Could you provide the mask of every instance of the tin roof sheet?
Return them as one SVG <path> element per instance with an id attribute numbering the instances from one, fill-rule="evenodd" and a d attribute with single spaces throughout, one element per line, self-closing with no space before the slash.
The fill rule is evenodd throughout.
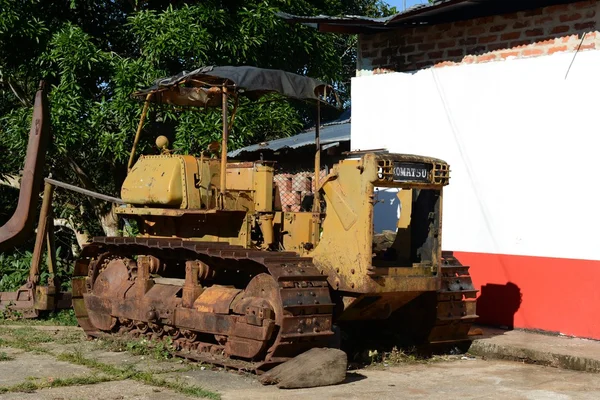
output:
<path id="1" fill-rule="evenodd" d="M 315 128 L 309 130 L 293 136 L 252 145 L 232 151 L 228 153 L 228 157 L 236 157 L 244 153 L 258 153 L 265 150 L 273 152 L 287 148 L 292 149 L 296 149 L 315 144 Z M 322 125 L 320 132 L 320 142 L 322 147 L 328 144 L 339 142 L 350 141 L 350 130 L 351 124 L 350 109 L 342 114 L 340 118 L 332 122 Z"/>

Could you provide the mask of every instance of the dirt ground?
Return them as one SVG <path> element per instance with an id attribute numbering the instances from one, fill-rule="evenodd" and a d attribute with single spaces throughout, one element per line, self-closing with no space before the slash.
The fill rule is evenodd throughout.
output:
<path id="1" fill-rule="evenodd" d="M 345 382 L 339 385 L 312 389 L 284 390 L 260 385 L 253 375 L 241 374 L 169 357 L 166 348 L 151 348 L 141 341 L 87 341 L 79 328 L 69 327 L 0 325 L 0 399 L 39 399 L 56 400 L 79 399 L 102 400 L 147 399 L 189 399 L 198 398 L 221 399 L 399 399 L 527 399 L 533 400 L 600 399 L 600 375 L 504 361 L 496 361 L 457 356 L 426 361 L 405 359 L 392 364 L 377 364 L 361 369 L 350 371 Z"/>

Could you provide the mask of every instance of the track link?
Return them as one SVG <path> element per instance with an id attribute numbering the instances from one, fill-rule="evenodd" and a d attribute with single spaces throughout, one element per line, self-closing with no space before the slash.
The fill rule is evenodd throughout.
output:
<path id="1" fill-rule="evenodd" d="M 437 313 L 436 324 L 429 336 L 429 344 L 455 343 L 469 340 L 468 335 L 470 328 L 477 318 L 476 311 L 476 301 L 477 291 L 474 287 L 469 272 L 469 267 L 461 264 L 454 256 L 452 252 L 443 252 L 441 267 L 441 288 L 438 292 L 437 299 Z"/>
<path id="2" fill-rule="evenodd" d="M 171 337 L 177 350 L 176 355 L 204 362 L 242 370 L 263 371 L 313 347 L 326 346 L 333 336 L 332 327 L 333 305 L 330 298 L 327 277 L 320 273 L 309 258 L 302 258 L 291 252 L 269 252 L 249 249 L 222 243 L 199 242 L 176 239 L 100 237 L 85 247 L 75 265 L 73 281 L 73 304 L 79 324 L 89 336 L 98 337 L 107 334 L 107 330 L 98 329 L 92 322 L 86 304 L 86 296 L 91 295 L 98 272 L 94 272 L 95 265 L 107 254 L 117 257 L 130 258 L 137 255 L 152 256 L 159 258 L 176 258 L 182 261 L 199 259 L 210 265 L 220 263 L 244 275 L 243 263 L 257 264 L 273 278 L 278 288 L 281 304 L 277 305 L 283 311 L 277 322 L 274 337 L 263 360 L 242 360 L 227 358 L 223 344 L 202 342 L 202 332 L 188 332 L 180 326 L 150 324 L 146 321 L 133 321 L 120 318 L 113 305 L 114 330 L 136 336 L 144 335 L 156 339 Z M 134 285 L 136 278 L 131 276 L 127 283 L 121 282 L 125 292 Z M 178 312 L 176 307 L 173 315 Z"/>

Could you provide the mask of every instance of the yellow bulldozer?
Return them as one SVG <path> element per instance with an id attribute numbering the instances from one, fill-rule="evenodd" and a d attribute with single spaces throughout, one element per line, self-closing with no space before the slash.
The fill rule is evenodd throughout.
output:
<path id="1" fill-rule="evenodd" d="M 378 340 L 384 332 L 409 338 L 412 343 L 460 343 L 468 340 L 468 331 L 475 318 L 475 291 L 468 272 L 451 254 L 441 253 L 443 188 L 450 183 L 450 168 L 446 162 L 429 157 L 374 151 L 349 152 L 329 170 L 322 167 L 319 129 L 321 107 L 334 103 L 337 97 L 333 88 L 317 80 L 287 72 L 249 67 L 206 67 L 159 80 L 151 87 L 133 94 L 144 103 L 120 199 L 104 198 L 122 204 L 117 213 L 140 231 L 134 237 L 96 237 L 83 250 L 73 269 L 72 302 L 79 324 L 90 337 L 116 333 L 159 339 L 170 338 L 180 355 L 197 360 L 258 371 L 266 370 L 313 347 L 339 346 L 341 337 Z M 316 104 L 317 116 L 312 193 L 304 198 L 302 211 L 282 210 L 278 186 L 273 181 L 278 165 L 267 160 L 243 161 L 228 159 L 227 143 L 241 95 L 254 100 L 271 93 Z M 219 148 L 193 155 L 171 149 L 165 136 L 156 138 L 157 154 L 137 156 L 136 150 L 151 103 L 175 107 L 220 108 L 222 112 L 222 139 Z M 374 226 L 374 215 L 391 205 L 393 212 L 388 214 L 392 228 L 380 233 Z"/>

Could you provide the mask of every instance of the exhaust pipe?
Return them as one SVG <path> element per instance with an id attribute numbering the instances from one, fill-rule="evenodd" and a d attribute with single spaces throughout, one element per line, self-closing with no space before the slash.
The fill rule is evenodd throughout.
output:
<path id="1" fill-rule="evenodd" d="M 48 105 L 44 82 L 42 80 L 36 94 L 33 115 L 24 167 L 22 173 L 18 203 L 15 211 L 9 221 L 0 228 L 0 251 L 6 251 L 22 243 L 33 231 L 35 219 L 35 213 L 42 182 L 45 159 L 46 153 L 50 139 L 50 123 Z"/>

